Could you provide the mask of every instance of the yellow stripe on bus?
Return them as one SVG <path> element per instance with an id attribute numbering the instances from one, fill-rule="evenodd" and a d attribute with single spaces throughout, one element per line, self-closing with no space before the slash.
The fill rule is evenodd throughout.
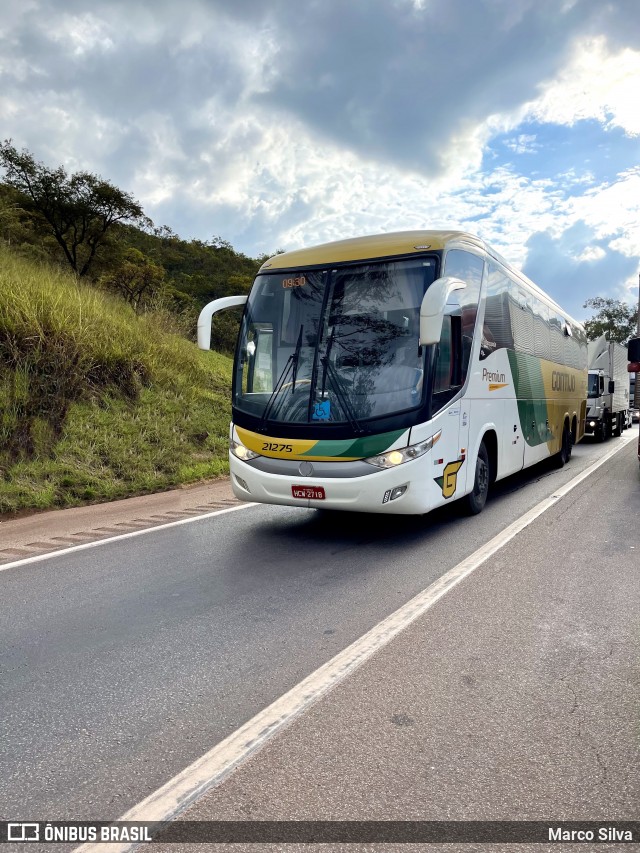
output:
<path id="1" fill-rule="evenodd" d="M 250 450 L 266 457 L 299 461 L 305 460 L 314 461 L 336 461 L 336 456 L 316 455 L 310 452 L 316 445 L 320 444 L 320 440 L 305 440 L 271 437 L 260 434 L 235 426 L 239 440 Z M 361 457 L 355 456 L 340 456 L 338 461 L 352 461 Z"/>

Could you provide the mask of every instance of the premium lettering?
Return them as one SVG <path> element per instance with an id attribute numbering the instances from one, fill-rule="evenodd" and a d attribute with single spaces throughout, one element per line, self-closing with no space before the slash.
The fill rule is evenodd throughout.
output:
<path id="1" fill-rule="evenodd" d="M 488 381 L 494 383 L 506 383 L 506 377 L 504 373 L 494 372 L 488 371 L 485 367 L 483 370 L 483 381 Z"/>

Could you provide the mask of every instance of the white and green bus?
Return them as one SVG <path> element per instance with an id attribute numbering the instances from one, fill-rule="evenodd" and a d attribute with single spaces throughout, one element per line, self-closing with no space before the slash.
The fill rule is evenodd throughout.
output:
<path id="1" fill-rule="evenodd" d="M 383 513 L 422 514 L 462 497 L 471 513 L 481 512 L 491 483 L 553 455 L 561 466 L 568 461 L 573 444 L 583 437 L 587 394 L 587 349 L 584 329 L 539 288 L 477 238 L 461 231 L 412 231 L 344 240 L 277 255 L 262 264 L 249 295 L 215 300 L 202 310 L 198 323 L 198 346 L 209 349 L 213 313 L 245 302 L 234 363 L 230 441 L 230 476 L 235 495 L 243 500 L 293 506 Z"/>

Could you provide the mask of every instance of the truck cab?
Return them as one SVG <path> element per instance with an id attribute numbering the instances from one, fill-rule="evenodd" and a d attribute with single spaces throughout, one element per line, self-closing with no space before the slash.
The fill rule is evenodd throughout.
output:
<path id="1" fill-rule="evenodd" d="M 629 400 L 628 379 L 626 371 L 627 351 L 625 347 L 615 342 L 609 342 L 604 334 L 599 339 L 588 343 L 588 357 L 589 361 L 587 407 L 585 434 L 591 434 L 603 442 L 613 434 L 620 436 L 623 430 L 627 429 L 629 418 Z"/>

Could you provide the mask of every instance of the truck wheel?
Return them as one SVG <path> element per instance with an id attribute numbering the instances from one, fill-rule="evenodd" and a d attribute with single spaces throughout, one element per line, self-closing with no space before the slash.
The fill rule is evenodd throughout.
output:
<path id="1" fill-rule="evenodd" d="M 601 432 L 601 441 L 606 441 L 610 438 L 611 432 L 611 425 L 609 413 L 605 412 L 602 417 Z"/>
<path id="2" fill-rule="evenodd" d="M 476 463 L 474 483 L 473 491 L 464 499 L 466 503 L 466 508 L 469 514 L 474 515 L 479 514 L 482 510 L 486 502 L 489 487 L 490 475 L 489 459 L 484 441 L 480 446 Z"/>

